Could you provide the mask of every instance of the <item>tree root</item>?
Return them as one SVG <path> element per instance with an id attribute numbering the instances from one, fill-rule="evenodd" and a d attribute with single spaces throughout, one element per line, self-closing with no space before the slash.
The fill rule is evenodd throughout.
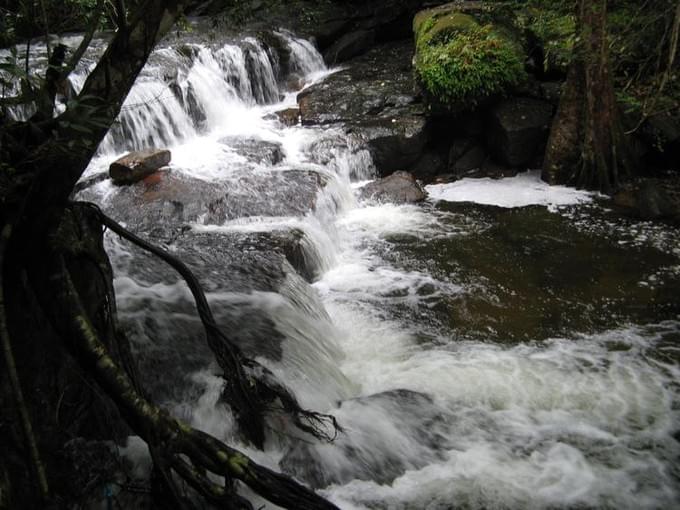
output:
<path id="1" fill-rule="evenodd" d="M 220 330 L 215 320 L 205 295 L 196 277 L 183 262 L 166 251 L 138 237 L 107 216 L 95 204 L 86 204 L 95 211 L 102 224 L 123 238 L 160 258 L 174 268 L 186 282 L 194 298 L 199 316 L 204 326 L 208 343 L 222 369 L 226 384 L 222 396 L 234 410 L 241 430 L 256 447 L 262 448 L 264 440 L 264 416 L 266 412 L 276 409 L 273 403 L 277 401 L 279 409 L 291 415 L 297 427 L 321 440 L 333 441 L 341 429 L 333 416 L 302 409 L 294 396 L 276 378 L 270 371 L 255 361 L 244 356 L 239 347 Z"/>
<path id="2" fill-rule="evenodd" d="M 64 308 L 54 310 L 50 318 L 55 327 L 66 341 L 67 347 L 84 368 L 94 375 L 96 381 L 115 402 L 133 431 L 148 443 L 166 477 L 172 470 L 195 490 L 212 502 L 225 507 L 252 510 L 252 505 L 236 493 L 235 482 L 240 481 L 271 502 L 289 509 L 304 510 L 331 510 L 337 507 L 312 491 L 286 476 L 259 465 L 246 456 L 211 436 L 188 426 L 145 399 L 135 388 L 125 373 L 111 357 L 87 316 L 61 254 L 55 254 L 50 271 L 50 280 L 56 300 Z M 212 481 L 207 476 L 208 472 L 225 478 L 224 487 Z"/>

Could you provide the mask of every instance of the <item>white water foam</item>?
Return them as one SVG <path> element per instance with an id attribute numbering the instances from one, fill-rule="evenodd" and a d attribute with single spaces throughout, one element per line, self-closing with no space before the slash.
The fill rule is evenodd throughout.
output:
<path id="1" fill-rule="evenodd" d="M 238 444 L 230 411 L 217 403 L 222 386 L 211 365 L 190 376 L 205 392 L 195 401 L 182 403 L 177 413 L 188 416 L 192 424 L 230 443 L 265 465 L 290 472 L 309 483 L 316 481 L 322 492 L 344 509 L 544 508 L 671 508 L 678 499 L 678 443 L 672 438 L 678 427 L 678 368 L 657 358 L 664 336 L 678 331 L 679 323 L 666 323 L 653 328 L 631 327 L 599 334 L 509 346 L 455 341 L 453 330 L 439 337 L 437 343 L 423 343 L 420 338 L 428 326 L 417 311 L 432 296 L 452 296 L 463 290 L 453 281 L 438 279 L 422 270 L 402 269 L 384 260 L 393 235 L 421 239 L 461 234 L 451 217 L 431 206 L 361 204 L 354 196 L 355 181 L 375 177 L 369 153 L 340 130 L 285 127 L 267 115 L 283 105 L 295 104 L 291 94 L 275 105 L 259 105 L 240 67 L 243 49 L 228 48 L 221 60 L 211 51 L 199 58 L 191 94 L 204 98 L 207 122 L 172 142 L 174 171 L 210 182 L 227 181 L 237 190 L 242 176 L 299 167 L 316 171 L 326 182 L 313 210 L 303 217 L 241 217 L 219 225 L 193 224 L 197 233 L 258 232 L 298 229 L 304 233 L 303 251 L 322 269 L 312 287 L 289 275 L 279 292 L 210 292 L 211 306 L 255 309 L 268 316 L 284 338 L 281 361 L 260 360 L 291 388 L 303 405 L 336 415 L 345 431 L 334 444 L 318 444 L 279 436 L 291 428 L 281 417 L 275 417 L 265 453 Z M 537 204 L 552 207 L 592 201 L 592 195 L 560 187 L 549 188 L 533 173 L 499 181 L 465 179 L 449 185 L 427 187 L 433 200 L 462 200 L 511 207 Z M 183 284 L 136 282 L 124 272 L 134 261 L 133 255 L 111 239 L 117 269 L 116 289 L 129 317 L 142 321 L 147 300 L 187 302 L 190 295 Z M 219 140 L 229 134 L 281 143 L 286 156 L 278 166 L 251 165 Z M 215 78 L 207 74 L 212 61 L 229 63 L 235 96 L 195 92 Z M 324 76 L 320 58 L 304 41 L 297 43 L 308 55 L 298 69 L 309 76 Z M 116 196 L 109 184 L 101 183 L 102 198 Z M 265 69 L 261 83 L 270 83 Z M 304 454 L 294 457 L 296 444 Z"/>
<path id="2" fill-rule="evenodd" d="M 471 202 L 508 208 L 523 207 L 531 205 L 542 205 L 554 209 L 560 206 L 564 206 L 591 202 L 595 194 L 563 186 L 552 186 L 541 180 L 539 171 L 530 171 L 513 177 L 500 179 L 483 178 L 479 179 L 467 178 L 447 184 L 437 184 L 425 186 L 430 198 L 435 201 L 441 200 L 452 202 Z"/>

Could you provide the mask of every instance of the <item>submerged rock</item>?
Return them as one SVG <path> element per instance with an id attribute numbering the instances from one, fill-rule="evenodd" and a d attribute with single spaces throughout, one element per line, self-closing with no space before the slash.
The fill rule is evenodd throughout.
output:
<path id="1" fill-rule="evenodd" d="M 417 469 L 441 457 L 449 445 L 447 430 L 454 425 L 455 419 L 438 406 L 425 394 L 403 389 L 396 389 L 343 402 L 338 410 L 334 413 L 343 427 L 354 432 L 340 435 L 333 443 L 320 445 L 296 439 L 281 460 L 281 467 L 283 471 L 303 480 L 317 489 L 333 484 L 344 484 L 354 480 L 372 480 L 380 484 L 389 484 L 409 469 Z M 401 424 L 401 428 L 387 433 L 383 425 L 387 422 Z"/>
<path id="2" fill-rule="evenodd" d="M 404 171 L 397 171 L 389 176 L 370 183 L 362 188 L 361 193 L 362 198 L 398 203 L 398 204 L 419 202 L 427 199 L 427 194 L 412 174 Z"/>
<path id="3" fill-rule="evenodd" d="M 230 147 L 233 151 L 247 159 L 249 161 L 260 164 L 276 165 L 284 160 L 285 155 L 281 143 L 252 138 L 232 136 L 223 138 L 219 142 Z"/>
<path id="4" fill-rule="evenodd" d="M 300 119 L 300 112 L 299 108 L 289 108 L 275 112 L 276 117 L 278 118 L 280 122 L 287 126 L 293 126 L 298 124 Z"/>
<path id="5" fill-rule="evenodd" d="M 131 152 L 110 164 L 109 173 L 114 183 L 120 185 L 136 183 L 160 168 L 169 164 L 171 159 L 171 154 L 169 150 L 159 149 L 146 149 L 146 150 Z"/>

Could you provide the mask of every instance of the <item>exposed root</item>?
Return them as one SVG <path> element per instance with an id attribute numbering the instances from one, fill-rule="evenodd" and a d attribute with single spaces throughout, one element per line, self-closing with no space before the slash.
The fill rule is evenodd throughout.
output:
<path id="1" fill-rule="evenodd" d="M 135 388 L 123 370 L 118 366 L 97 334 L 84 309 L 74 286 L 62 255 L 55 253 L 49 273 L 54 296 L 64 308 L 53 312 L 50 318 L 55 328 L 67 342 L 70 351 L 86 370 L 93 374 L 97 382 L 117 405 L 132 430 L 148 443 L 157 464 L 167 477 L 172 470 L 211 502 L 230 508 L 252 509 L 252 505 L 236 493 L 234 482 L 240 481 L 271 502 L 289 509 L 304 510 L 329 510 L 337 507 L 312 491 L 286 476 L 259 465 L 246 456 L 211 436 L 188 426 L 145 399 Z M 225 478 L 224 486 L 209 480 L 207 472 Z"/>
<path id="2" fill-rule="evenodd" d="M 293 394 L 280 383 L 270 371 L 255 361 L 244 356 L 239 347 L 221 331 L 215 320 L 205 295 L 196 277 L 183 262 L 166 251 L 140 238 L 107 216 L 95 204 L 86 204 L 95 210 L 102 224 L 125 239 L 160 258 L 174 268 L 186 282 L 194 298 L 199 316 L 205 329 L 208 344 L 215 355 L 226 383 L 223 396 L 234 410 L 241 430 L 253 444 L 261 448 L 264 442 L 264 416 L 267 411 L 278 410 L 291 414 L 297 427 L 321 440 L 333 441 L 341 429 L 333 416 L 302 409 Z"/>

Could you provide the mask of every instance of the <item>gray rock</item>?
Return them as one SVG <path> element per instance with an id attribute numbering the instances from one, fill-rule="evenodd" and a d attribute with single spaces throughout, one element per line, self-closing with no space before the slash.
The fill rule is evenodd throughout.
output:
<path id="1" fill-rule="evenodd" d="M 159 171 L 150 178 L 135 185 L 118 188 L 104 204 L 104 211 L 118 221 L 123 222 L 132 230 L 150 232 L 161 226 L 172 228 L 199 221 L 208 224 L 221 224 L 227 220 L 243 217 L 262 216 L 301 216 L 315 208 L 319 192 L 326 183 L 326 179 L 313 170 L 291 168 L 242 174 L 230 181 L 208 182 L 176 172 Z M 97 197 L 89 190 L 83 190 L 78 197 L 85 200 Z"/>
<path id="2" fill-rule="evenodd" d="M 113 162 L 109 168 L 109 174 L 115 184 L 119 185 L 130 184 L 140 181 L 160 168 L 169 164 L 171 159 L 171 154 L 169 150 L 157 149 L 147 149 L 145 150 L 132 152 Z"/>
<path id="3" fill-rule="evenodd" d="M 324 59 L 328 65 L 333 65 L 345 61 L 367 52 L 374 44 L 376 35 L 374 30 L 361 30 L 346 34 L 331 45 L 324 54 Z"/>
<path id="4" fill-rule="evenodd" d="M 459 158 L 448 168 L 450 172 L 461 176 L 471 171 L 480 169 L 482 166 L 487 156 L 486 152 L 480 144 L 474 144 Z"/>
<path id="5" fill-rule="evenodd" d="M 446 163 L 437 151 L 429 150 L 424 153 L 417 162 L 410 170 L 416 178 L 427 182 L 431 181 L 434 176 L 446 171 L 447 166 Z"/>
<path id="6" fill-rule="evenodd" d="M 408 168 L 416 164 L 422 155 L 428 141 L 427 124 L 426 117 L 408 115 L 386 119 L 377 119 L 370 122 L 365 122 L 361 127 L 361 134 L 368 144 L 376 167 L 381 176 L 387 175 L 400 169 Z"/>
<path id="7" fill-rule="evenodd" d="M 635 216 L 647 220 L 665 220 L 680 224 L 680 177 L 666 179 L 650 178 L 639 180 L 626 186 L 614 195 L 613 200 L 615 204 L 628 210 Z"/>
<path id="8" fill-rule="evenodd" d="M 351 61 L 351 66 L 330 76 L 325 80 L 307 89 L 297 96 L 303 125 L 313 125 L 339 123 L 365 140 L 371 150 L 378 173 L 384 176 L 396 171 L 410 168 L 418 162 L 427 144 L 429 133 L 425 107 L 414 92 L 415 88 L 410 59 L 413 49 L 411 41 L 404 41 L 379 46 Z"/>
<path id="9" fill-rule="evenodd" d="M 365 199 L 376 199 L 380 201 L 384 201 L 398 203 L 413 203 L 425 200 L 427 194 L 416 180 L 412 174 L 404 171 L 397 171 L 389 176 L 370 183 L 363 187 L 361 191 L 361 197 Z"/>
<path id="10" fill-rule="evenodd" d="M 487 145 L 496 161 L 512 167 L 524 167 L 530 163 L 546 143 L 553 114 L 553 106 L 548 102 L 536 99 L 526 98 L 508 98 L 497 105 L 490 111 L 490 124 L 487 136 Z"/>
<path id="11" fill-rule="evenodd" d="M 280 143 L 262 140 L 261 139 L 232 136 L 223 138 L 219 142 L 229 146 L 233 151 L 254 163 L 263 164 L 275 165 L 283 161 L 284 157 L 283 147 Z"/>
<path id="12" fill-rule="evenodd" d="M 337 412 L 342 425 L 351 431 L 355 426 L 353 422 L 361 419 L 369 408 L 372 416 L 383 415 L 399 422 L 404 427 L 398 433 L 403 434 L 402 439 L 408 442 L 408 449 L 400 442 L 401 452 L 390 443 L 393 435 L 386 436 L 379 420 L 361 420 L 361 434 L 341 434 L 332 444 L 317 444 L 302 440 L 294 440 L 280 462 L 284 472 L 303 480 L 315 488 L 325 487 L 331 484 L 344 484 L 354 480 L 372 480 L 382 484 L 390 484 L 399 476 L 409 469 L 417 469 L 441 457 L 449 446 L 447 439 L 457 422 L 451 413 L 440 407 L 427 395 L 407 390 L 398 389 L 342 402 Z M 329 449 L 333 451 L 332 455 L 327 454 Z"/>
<path id="13" fill-rule="evenodd" d="M 289 108 L 275 112 L 275 114 L 282 123 L 287 126 L 293 126 L 299 123 L 300 116 L 300 112 L 299 108 Z"/>

